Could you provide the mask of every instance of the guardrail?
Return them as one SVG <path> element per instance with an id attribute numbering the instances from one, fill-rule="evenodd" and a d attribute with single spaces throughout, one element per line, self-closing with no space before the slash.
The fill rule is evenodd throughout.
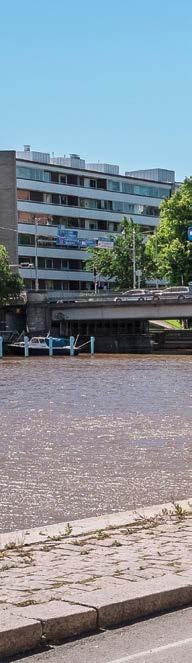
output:
<path id="1" fill-rule="evenodd" d="M 60 291 L 47 291 L 47 301 L 51 302 L 52 301 L 54 302 L 58 300 L 63 301 L 68 301 L 72 299 L 74 299 L 77 301 L 85 300 L 89 300 L 90 298 L 94 300 L 101 299 L 114 299 L 115 296 L 120 295 L 120 293 L 109 291 L 111 292 L 107 292 L 107 291 L 95 294 L 94 291 L 86 292 L 88 291 L 82 292 L 72 291 L 68 292 Z"/>

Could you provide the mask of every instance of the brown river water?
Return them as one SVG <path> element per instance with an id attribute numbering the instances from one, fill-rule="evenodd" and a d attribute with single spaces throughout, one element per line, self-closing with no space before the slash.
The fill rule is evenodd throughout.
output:
<path id="1" fill-rule="evenodd" d="M 119 356 L 99 355 L 92 357 L 86 355 L 74 358 L 4 358 L 0 365 L 0 487 L 0 532 L 42 525 L 125 509 L 189 497 L 192 483 L 192 357 L 129 355 Z"/>

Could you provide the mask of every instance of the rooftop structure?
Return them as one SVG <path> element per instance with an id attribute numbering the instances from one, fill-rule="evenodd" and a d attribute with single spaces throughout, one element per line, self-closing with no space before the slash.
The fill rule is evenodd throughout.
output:
<path id="1" fill-rule="evenodd" d="M 159 168 L 154 168 L 152 169 L 148 169 L 132 171 L 128 171 L 124 174 L 129 177 L 134 177 L 145 180 L 150 180 L 159 182 L 168 183 L 174 184 L 175 180 L 175 171 Z"/>

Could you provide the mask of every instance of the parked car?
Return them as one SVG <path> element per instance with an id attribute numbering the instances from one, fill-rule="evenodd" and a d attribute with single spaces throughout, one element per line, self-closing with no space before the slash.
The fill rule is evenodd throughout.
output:
<path id="1" fill-rule="evenodd" d="M 155 303 L 162 300 L 175 298 L 178 302 L 184 300 L 189 297 L 192 297 L 192 293 L 191 289 L 187 286 L 173 286 L 160 290 L 140 289 L 131 290 L 121 293 L 114 298 L 114 300 L 117 304 L 122 302 L 131 301 L 151 301 Z"/>
<path id="2" fill-rule="evenodd" d="M 145 291 L 142 289 L 132 289 L 134 290 L 129 290 L 118 294 L 114 299 L 114 300 L 117 304 L 122 302 L 131 301 L 144 301 L 144 299 Z"/>
<path id="3" fill-rule="evenodd" d="M 186 299 L 187 297 L 191 297 L 192 295 L 192 294 L 189 287 L 187 286 L 169 286 L 171 287 L 167 287 L 161 291 L 160 299 L 164 299 L 171 298 L 177 299 L 177 301 L 181 301 Z"/>
<path id="4" fill-rule="evenodd" d="M 157 296 L 159 299 L 159 294 L 158 292 L 158 296 L 156 290 L 136 289 L 132 289 L 134 290 L 129 290 L 125 292 L 121 293 L 114 298 L 114 302 L 119 303 L 129 301 L 140 301 L 140 302 L 149 300 L 156 301 Z"/>

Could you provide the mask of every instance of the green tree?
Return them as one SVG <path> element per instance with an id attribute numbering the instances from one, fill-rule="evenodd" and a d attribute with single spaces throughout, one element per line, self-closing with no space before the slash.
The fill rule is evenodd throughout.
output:
<path id="1" fill-rule="evenodd" d="M 11 297 L 14 297 L 20 294 L 21 290 L 22 290 L 23 284 L 22 280 L 18 274 L 13 273 L 10 267 L 8 254 L 5 247 L 2 245 L 0 245 L 0 305 L 7 303 Z"/>
<path id="2" fill-rule="evenodd" d="M 192 177 L 186 179 L 177 191 L 170 198 L 163 201 L 160 207 L 160 222 L 155 234 L 148 239 L 145 249 L 148 262 L 151 266 L 151 273 L 160 278 L 167 278 L 171 284 L 177 285 L 186 284 L 192 279 L 192 244 L 188 239 L 188 229 L 192 224 Z"/>
<path id="3" fill-rule="evenodd" d="M 127 220 L 125 217 L 120 225 L 121 233 L 115 237 L 113 249 L 93 249 L 89 259 L 86 264 L 87 271 L 92 271 L 96 269 L 97 273 L 108 278 L 115 278 L 115 287 L 122 289 L 127 288 L 131 288 L 133 285 L 133 228 L 135 231 L 135 243 L 136 265 L 136 269 L 142 269 L 143 279 L 145 276 L 145 248 L 143 242 L 143 235 L 138 225 L 133 223 L 131 219 Z"/>

